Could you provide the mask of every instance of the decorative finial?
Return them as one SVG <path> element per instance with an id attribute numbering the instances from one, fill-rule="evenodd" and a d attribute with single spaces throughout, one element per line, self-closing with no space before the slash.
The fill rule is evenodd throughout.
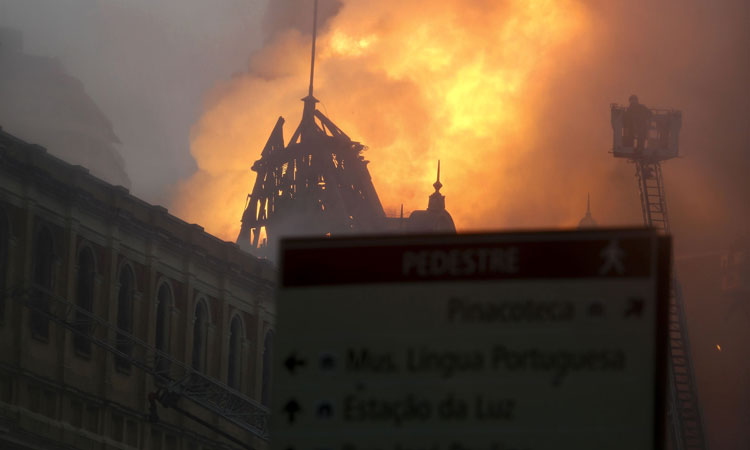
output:
<path id="1" fill-rule="evenodd" d="M 587 193 L 587 209 L 585 214 L 583 218 L 579 222 L 578 228 L 591 228 L 597 226 L 597 222 L 593 218 L 591 214 L 590 205 L 590 193 Z"/>
<path id="2" fill-rule="evenodd" d="M 440 160 L 438 160 L 437 173 L 437 179 L 433 186 L 437 192 L 441 189 L 443 185 L 442 184 L 440 181 Z"/>

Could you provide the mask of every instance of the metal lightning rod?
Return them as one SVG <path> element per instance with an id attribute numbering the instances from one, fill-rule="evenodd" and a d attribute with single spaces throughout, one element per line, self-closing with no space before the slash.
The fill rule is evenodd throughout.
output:
<path id="1" fill-rule="evenodd" d="M 315 53 L 316 44 L 317 26 L 317 20 L 318 0 L 314 0 L 313 28 L 312 37 L 311 63 L 310 76 L 310 81 L 308 95 L 313 98 L 313 85 L 314 75 Z"/>

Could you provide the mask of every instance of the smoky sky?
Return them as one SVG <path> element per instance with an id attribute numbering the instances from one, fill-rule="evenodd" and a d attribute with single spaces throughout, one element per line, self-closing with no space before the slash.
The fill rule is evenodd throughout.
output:
<path id="1" fill-rule="evenodd" d="M 628 94 L 635 93 L 650 107 L 670 107 L 683 111 L 683 123 L 680 138 L 681 158 L 663 164 L 670 217 L 681 255 L 710 252 L 747 233 L 750 213 L 750 82 L 750 2 L 742 0 L 723 0 L 714 2 L 690 1 L 645 1 L 623 2 L 598 1 L 589 3 L 596 26 L 602 30 L 603 41 L 596 57 L 575 67 L 560 80 L 560 89 L 553 94 L 544 117 L 552 121 L 556 111 L 566 111 L 563 127 L 557 127 L 556 139 L 572 138 L 570 167 L 578 177 L 587 177 L 587 142 L 602 132 L 609 133 L 607 114 L 599 114 L 600 122 L 591 120 L 605 103 L 616 101 L 625 103 Z M 638 204 L 634 180 L 627 180 L 634 170 L 621 161 L 613 162 L 609 176 L 622 178 L 623 190 L 633 186 L 630 196 L 605 193 L 616 202 Z M 610 201 L 598 194 L 600 203 Z"/>
<path id="2" fill-rule="evenodd" d="M 24 53 L 58 59 L 69 75 L 80 80 L 86 91 L 109 119 L 121 144 L 120 148 L 132 186 L 132 192 L 148 201 L 168 206 L 170 187 L 195 169 L 189 150 L 190 128 L 200 115 L 204 95 L 216 82 L 244 69 L 248 54 L 258 47 L 262 39 L 262 17 L 265 1 L 231 0 L 160 0 L 0 0 L 0 26 L 19 30 L 23 33 Z"/>
<path id="3" fill-rule="evenodd" d="M 626 103 L 630 94 L 637 94 L 648 107 L 677 109 L 683 112 L 679 159 L 666 162 L 664 168 L 669 211 L 678 256 L 716 252 L 747 231 L 750 206 L 748 202 L 750 162 L 750 87 L 750 1 L 724 0 L 709 3 L 700 0 L 628 1 L 583 0 L 571 3 L 584 9 L 591 37 L 570 42 L 581 49 L 563 49 L 570 57 L 560 70 L 549 70 L 549 79 L 544 81 L 543 93 L 527 100 L 534 110 L 533 135 L 518 150 L 526 155 L 515 169 L 525 181 L 509 195 L 488 191 L 481 201 L 498 206 L 498 216 L 483 219 L 482 228 L 532 228 L 575 225 L 584 212 L 587 192 L 591 194 L 593 215 L 602 226 L 641 225 L 641 211 L 633 164 L 611 157 L 610 103 Z M 303 0 L 285 0 L 270 2 L 263 23 L 263 46 L 271 49 L 275 34 L 290 29 L 303 33 L 310 33 L 310 3 Z M 419 13 L 429 14 L 430 2 L 389 2 L 388 14 L 381 18 L 384 32 L 395 15 L 411 14 L 416 28 L 420 22 Z M 245 76 L 267 78 L 274 76 L 268 66 L 300 67 L 304 64 L 290 65 L 282 60 L 291 56 L 260 52 Z M 362 1 L 321 1 L 321 27 L 356 4 L 361 10 Z M 445 0 L 451 7 L 469 10 L 468 17 L 480 15 L 482 10 L 496 8 L 496 2 Z M 493 176 L 483 170 L 481 161 L 461 174 L 465 178 Z M 461 201 L 461 192 L 451 192 L 451 182 L 446 181 L 447 208 Z M 385 157 L 374 146 L 368 156 L 374 169 Z M 361 77 L 373 75 L 374 82 L 385 81 L 377 74 L 351 70 Z M 474 224 L 455 218 L 459 229 L 477 228 Z M 281 105 L 268 113 L 271 122 L 282 109 Z M 379 106 L 362 104 L 360 115 Z M 478 52 L 493 42 L 477 42 Z M 355 85 L 349 77 L 338 76 L 347 85 Z M 280 69 L 277 77 L 288 77 L 288 73 Z M 248 158 L 248 166 L 257 155 L 258 150 Z M 501 2 L 511 8 L 513 1 Z M 260 148 L 266 136 L 258 139 Z"/>
<path id="4" fill-rule="evenodd" d="M 559 70 L 548 70 L 542 93 L 532 99 L 533 134 L 522 149 L 525 155 L 513 169 L 524 182 L 501 196 L 489 190 L 481 200 L 503 212 L 484 221 L 496 228 L 538 228 L 576 225 L 585 212 L 586 194 L 590 192 L 593 217 L 602 225 L 641 225 L 641 211 L 633 164 L 611 157 L 610 103 L 626 103 L 630 94 L 637 94 L 646 106 L 681 109 L 680 158 L 663 164 L 667 198 L 678 263 L 696 255 L 715 255 L 741 235 L 747 235 L 750 223 L 750 0 L 569 0 L 584 9 L 591 37 L 571 41 L 565 53 L 571 59 Z M 218 95 L 233 91 L 216 87 L 242 77 L 288 77 L 287 68 L 306 70 L 307 59 L 297 64 L 263 60 L 263 49 L 290 28 L 305 36 L 303 57 L 308 59 L 311 0 L 0 0 L 0 25 L 23 31 L 25 53 L 59 59 L 68 74 L 78 79 L 112 124 L 135 194 L 152 203 L 170 204 L 177 184 L 193 175 L 198 166 L 191 155 L 191 132 L 213 106 Z M 414 0 L 377 0 L 389 3 L 388 15 L 412 14 L 415 25 L 429 13 L 430 2 Z M 280 112 L 290 108 L 274 105 L 262 114 L 270 122 L 257 148 L 248 147 L 240 169 L 252 165 Z M 320 0 L 320 28 L 324 28 L 343 11 L 357 0 Z M 720 289 L 711 287 L 710 295 L 692 303 L 691 329 L 712 310 Z M 512 0 L 443 0 L 466 9 L 481 19 L 483 9 L 499 3 L 513 4 Z M 459 176 L 455 167 L 443 166 L 447 210 L 462 199 L 449 178 Z M 464 176 L 476 176 L 476 190 L 484 187 L 481 161 Z M 369 114 L 381 99 L 374 95 L 370 105 L 350 109 L 355 113 Z M 739 424 L 745 434 L 733 441 L 736 449 L 748 440 L 746 424 Z M 378 148 L 369 149 L 370 168 L 379 164 Z M 707 342 L 698 353 L 713 345 L 707 332 L 692 343 Z M 211 215 L 214 198 L 196 207 Z M 264 70 L 263 64 L 280 64 L 285 70 Z M 407 83 L 393 84 L 407 94 L 413 91 Z M 470 229 L 472 225 L 455 216 L 459 228 Z M 390 111 L 380 111 L 379 121 L 388 122 Z M 718 273 L 717 257 L 705 263 Z M 248 175 L 244 188 L 243 193 L 253 189 Z M 364 89 L 369 80 L 383 81 L 375 76 L 361 80 Z M 305 94 L 306 85 L 300 84 L 298 98 Z M 477 50 L 493 42 L 477 42 Z M 424 185 L 424 203 L 431 187 Z M 244 197 L 231 199 L 241 206 Z M 713 367 L 713 359 L 700 364 Z M 339 109 L 338 118 L 350 113 Z M 332 116 L 337 105 L 328 105 Z M 291 127 L 297 118 L 287 117 Z M 747 379 L 743 395 L 748 398 Z"/>
<path id="5" fill-rule="evenodd" d="M 511 205 L 515 216 L 496 222 L 504 226 L 539 227 L 565 225 L 571 207 L 565 196 L 580 199 L 582 216 L 586 192 L 591 191 L 593 215 L 603 225 L 638 224 L 640 212 L 633 167 L 606 154 L 610 136 L 608 104 L 625 101 L 631 93 L 637 93 L 647 106 L 682 109 L 681 159 L 664 164 L 670 215 L 680 254 L 702 253 L 721 247 L 747 230 L 750 205 L 748 201 L 750 160 L 750 2 L 743 0 L 702 1 L 698 0 L 628 1 L 582 0 L 596 32 L 596 50 L 589 59 L 577 60 L 550 81 L 546 101 L 536 103 L 538 125 L 533 162 L 520 169 L 529 173 L 529 192 L 534 192 L 534 179 L 557 182 L 560 188 L 526 201 L 522 193 L 513 198 L 493 199 Z M 69 74 L 81 80 L 86 91 L 112 122 L 135 194 L 151 202 L 168 204 L 175 184 L 189 176 L 197 168 L 190 154 L 190 131 L 210 104 L 205 101 L 217 83 L 247 71 L 249 59 L 278 32 L 293 28 L 303 33 L 310 33 L 309 1 L 189 0 L 0 0 L 0 24 L 23 31 L 25 52 L 59 59 Z M 327 0 L 320 1 L 320 26 L 347 6 L 345 1 Z M 464 2 L 466 8 L 482 9 L 484 1 Z M 391 14 L 401 13 L 395 1 Z M 459 195 L 448 196 L 448 207 Z"/>
<path id="6" fill-rule="evenodd" d="M 303 33 L 310 33 L 311 29 L 311 12 L 309 0 L 285 0 L 281 1 L 273 1 L 269 2 L 265 11 L 262 27 L 264 39 L 266 42 L 274 37 L 276 33 L 290 29 L 295 29 Z M 336 15 L 342 6 L 341 0 L 320 0 L 318 7 L 318 22 L 324 28 L 328 19 Z"/>

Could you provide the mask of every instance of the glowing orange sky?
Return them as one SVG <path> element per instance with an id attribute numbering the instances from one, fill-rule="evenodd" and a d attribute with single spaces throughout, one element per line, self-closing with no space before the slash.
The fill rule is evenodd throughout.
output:
<path id="1" fill-rule="evenodd" d="M 496 226 L 501 204 L 486 201 L 488 196 L 511 196 L 526 180 L 516 169 L 524 162 L 524 150 L 532 142 L 534 122 L 533 99 L 544 94 L 548 80 L 586 47 L 581 42 L 589 27 L 588 16 L 577 3 L 555 0 L 487 2 L 468 8 L 463 1 L 372 2 L 352 0 L 320 31 L 314 93 L 321 101 L 319 108 L 353 138 L 370 147 L 365 153 L 376 189 L 387 212 L 395 215 L 403 202 L 406 211 L 425 208 L 435 174 L 436 160 L 442 160 L 447 205 L 460 229 Z M 192 135 L 191 150 L 200 170 L 179 188 L 175 206 L 179 215 L 203 225 L 208 231 L 228 240 L 235 240 L 245 198 L 255 179 L 249 168 L 258 156 L 278 115 L 287 118 L 286 139 L 300 118 L 309 62 L 309 37 L 292 30 L 282 33 L 252 57 L 250 72 L 219 85 Z"/>

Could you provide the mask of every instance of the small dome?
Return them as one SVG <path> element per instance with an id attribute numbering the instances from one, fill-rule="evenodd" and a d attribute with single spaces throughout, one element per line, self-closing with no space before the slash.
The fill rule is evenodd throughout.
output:
<path id="1" fill-rule="evenodd" d="M 406 230 L 413 232 L 449 232 L 456 233 L 455 225 L 450 214 L 445 208 L 445 197 L 439 191 L 443 186 L 440 180 L 440 162 L 438 161 L 437 179 L 433 186 L 435 190 L 429 197 L 428 206 L 426 210 L 419 210 L 415 211 L 411 214 L 407 223 Z"/>
<path id="2" fill-rule="evenodd" d="M 415 211 L 411 214 L 407 223 L 407 230 L 413 232 L 442 232 L 455 233 L 455 225 L 451 216 L 445 209 L 437 211 L 429 210 L 419 210 Z"/>

